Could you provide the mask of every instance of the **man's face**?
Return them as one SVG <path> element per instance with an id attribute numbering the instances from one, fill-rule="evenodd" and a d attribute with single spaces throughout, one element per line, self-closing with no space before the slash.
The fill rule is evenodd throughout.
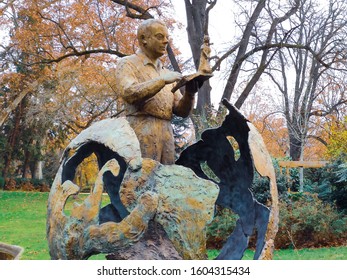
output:
<path id="1" fill-rule="evenodd" d="M 145 38 L 146 43 L 144 45 L 145 50 L 147 54 L 148 55 L 155 59 L 160 57 L 165 54 L 168 42 L 168 31 L 166 27 L 160 24 L 156 23 L 148 27 L 150 28 L 149 29 L 148 36 L 149 37 Z"/>

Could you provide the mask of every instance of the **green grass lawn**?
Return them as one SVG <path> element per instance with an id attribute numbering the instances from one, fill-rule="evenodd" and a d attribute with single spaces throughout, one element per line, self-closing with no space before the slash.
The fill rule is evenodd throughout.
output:
<path id="1" fill-rule="evenodd" d="M 48 193 L 20 192 L 10 192 L 0 191 L 0 242 L 21 246 L 25 249 L 22 259 L 29 260 L 46 260 L 50 259 L 48 251 L 48 247 L 46 237 L 46 213 Z M 347 247 L 337 247 L 335 248 L 303 249 L 299 250 L 276 250 L 274 254 L 274 259 L 279 260 L 347 260 Z M 217 249 L 208 251 L 209 258 L 213 259 L 218 253 Z M 253 252 L 247 249 L 244 259 L 253 259 Z M 66 209 L 71 209 L 72 201 L 80 202 L 80 198 L 76 200 L 69 199 Z M 103 258 L 103 256 L 95 256 L 91 259 L 98 259 Z"/>
<path id="2" fill-rule="evenodd" d="M 294 250 L 293 249 L 275 250 L 274 255 L 274 260 L 347 260 L 347 247 L 331 247 L 329 248 L 314 248 Z M 253 260 L 254 251 L 246 250 L 243 259 L 246 260 Z M 211 259 L 215 258 L 218 254 L 218 250 L 209 250 L 208 253 L 208 257 Z"/>
<path id="3" fill-rule="evenodd" d="M 48 193 L 15 192 L 0 192 L 0 241 L 6 243 L 20 246 L 25 249 L 22 259 L 38 260 L 43 259 L 49 259 L 48 248 L 46 240 L 45 228 L 46 226 L 46 209 Z"/>

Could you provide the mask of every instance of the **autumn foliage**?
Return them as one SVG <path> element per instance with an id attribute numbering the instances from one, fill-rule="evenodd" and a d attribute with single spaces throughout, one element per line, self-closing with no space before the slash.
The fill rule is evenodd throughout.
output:
<path id="1" fill-rule="evenodd" d="M 88 1 L 32 1 L 11 1 L 0 5 L 0 21 L 3 31 L 9 36 L 2 46 L 1 61 L 0 103 L 1 111 L 0 117 L 3 128 L 2 142 L 5 146 L 1 150 L 0 168 L 4 177 L 8 174 L 35 177 L 35 166 L 46 154 L 59 152 L 75 135 L 97 120 L 116 115 L 122 108 L 122 103 L 114 89 L 114 70 L 118 58 L 133 53 L 136 49 L 136 29 L 141 19 L 132 19 L 129 15 L 136 16 L 138 12 L 117 3 L 123 1 L 96 0 Z M 166 15 L 166 10 L 169 5 L 157 0 L 150 1 L 132 1 L 133 4 L 146 7 L 146 11 L 160 16 L 171 27 L 174 21 Z"/>
<path id="2" fill-rule="evenodd" d="M 1 132 L 0 139 L 0 167 L 3 176 L 35 177 L 35 171 L 39 161 L 59 158 L 59 153 L 74 136 L 95 121 L 115 115 L 121 111 L 123 104 L 115 92 L 114 71 L 118 58 L 133 53 L 136 49 L 136 28 L 141 20 L 155 16 L 164 20 L 172 31 L 176 25 L 170 1 L 150 0 L 88 0 L 67 1 L 30 0 L 0 2 L 0 19 L 1 29 L 6 36 L 1 44 L 0 115 Z M 258 77 L 241 109 L 247 118 L 252 121 L 261 133 L 272 157 L 289 157 L 293 139 L 291 125 L 303 125 L 303 159 L 308 160 L 320 160 L 333 158 L 344 151 L 346 124 L 342 117 L 346 114 L 343 76 L 324 66 L 324 61 L 315 58 L 313 45 L 304 45 L 296 50 L 294 46 L 300 29 L 287 30 L 285 25 L 277 27 L 276 32 L 266 29 L 265 18 L 276 13 L 267 9 L 262 1 L 247 1 L 247 10 L 242 10 L 242 17 L 255 19 L 255 23 L 247 22 L 240 24 L 240 38 L 235 37 L 224 54 L 220 49 L 216 58 L 218 62 L 214 69 L 218 68 L 221 62 L 228 60 L 231 65 L 226 74 L 233 70 L 241 73 L 235 84 L 240 88 L 226 94 L 242 95 L 242 89 L 248 87 L 254 73 L 263 73 L 262 78 Z M 287 100 L 289 104 L 296 103 L 303 105 L 300 113 L 293 109 L 291 123 L 284 113 L 283 100 L 269 79 L 263 76 L 279 69 L 284 55 L 291 54 L 301 58 L 304 53 L 322 72 L 330 73 L 317 82 L 317 92 L 312 92 L 314 103 L 305 105 L 305 100 L 291 97 Z M 215 1 L 185 1 L 190 42 L 202 35 L 198 31 L 207 28 L 204 24 L 209 11 L 216 5 Z M 315 30 L 313 8 L 304 1 L 294 1 L 287 7 L 289 14 L 279 20 L 298 21 L 302 30 Z M 210 99 L 206 98 L 199 101 L 205 112 L 204 117 L 200 110 L 193 119 L 198 137 L 201 129 L 219 124 L 223 116 L 210 107 Z M 330 65 L 338 68 L 345 63 L 339 44 L 326 53 Z M 283 44 L 277 49 L 258 48 L 258 43 L 270 43 L 265 40 L 265 34 L 273 44 L 279 38 Z M 325 28 L 334 36 L 340 36 L 337 21 L 325 21 L 332 28 Z M 334 5 L 328 18 L 342 19 L 343 4 L 338 10 Z M 238 65 L 256 65 L 258 61 L 264 68 L 238 69 Z M 299 15 L 305 12 L 310 16 L 305 23 Z M 291 44 L 291 52 L 281 49 L 285 43 Z M 302 124 L 299 114 L 309 115 Z M 299 68 L 304 73 L 308 73 L 309 66 Z M 252 34 L 249 29 L 254 23 L 257 27 Z M 324 33 L 311 33 L 318 38 Z M 283 53 L 276 61 L 275 57 L 279 52 Z M 201 13 L 195 14 L 194 5 Z M 303 114 L 302 109 L 312 109 Z M 199 49 L 200 45 L 193 44 L 195 49 Z M 254 51 L 252 58 L 248 48 Z M 235 55 L 241 64 L 235 63 Z M 271 68 L 265 73 L 266 66 Z M 274 20 L 270 16 L 269 23 Z M 48 169 L 53 169 L 53 164 Z"/>

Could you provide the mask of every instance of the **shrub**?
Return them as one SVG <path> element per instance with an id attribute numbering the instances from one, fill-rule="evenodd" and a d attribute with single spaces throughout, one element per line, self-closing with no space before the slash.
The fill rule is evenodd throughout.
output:
<path id="1" fill-rule="evenodd" d="M 222 209 L 217 207 L 215 218 L 212 222 L 208 227 L 207 232 L 207 248 L 220 249 L 223 245 L 226 240 L 232 232 L 234 230 L 238 216 L 230 210 L 226 208 Z"/>
<path id="2" fill-rule="evenodd" d="M 276 248 L 294 248 L 333 246 L 345 246 L 347 238 L 347 218 L 346 214 L 347 204 L 347 175 L 346 164 L 340 159 L 333 162 L 324 168 L 314 169 L 305 169 L 304 192 L 294 192 L 288 193 L 287 188 L 288 187 L 285 176 L 281 174 L 276 160 L 273 161 L 275 169 L 280 201 L 280 215 L 279 230 L 275 242 Z M 233 230 L 238 216 L 228 209 L 225 209 L 216 211 L 216 216 L 209 228 L 207 234 L 207 242 L 208 248 L 221 248 L 225 241 L 229 236 Z M 268 178 L 264 178 L 255 173 L 254 180 L 251 189 L 256 199 L 263 204 L 267 204 L 270 199 Z M 291 169 L 292 183 L 296 185 L 298 178 L 298 169 Z M 254 235 L 250 240 L 252 245 L 254 242 Z M 293 185 L 288 186 L 293 190 Z"/>
<path id="3" fill-rule="evenodd" d="M 11 191 L 20 191 L 18 190 L 25 191 L 34 191 L 45 192 L 49 192 L 50 190 L 48 183 L 44 180 L 38 179 L 18 178 L 6 178 L 4 186 L 4 190 Z"/>
<path id="4" fill-rule="evenodd" d="M 16 190 L 16 181 L 14 179 L 10 178 L 6 178 L 5 181 L 4 190 L 12 191 Z"/>
<path id="5" fill-rule="evenodd" d="M 343 164 L 338 165 L 337 171 L 335 173 L 336 177 L 336 181 L 334 183 L 333 181 L 332 190 L 332 198 L 335 202 L 337 207 L 342 211 L 347 214 L 347 164 L 343 162 Z"/>
<path id="6" fill-rule="evenodd" d="M 345 246 L 347 238 L 347 217 L 340 212 L 335 208 L 319 199 L 317 194 L 305 193 L 295 193 L 289 195 L 285 201 L 283 200 L 280 201 L 280 214 L 279 229 L 275 241 L 275 245 L 276 249 L 317 247 L 330 246 Z M 207 229 L 207 247 L 210 249 L 220 249 L 223 245 L 234 229 L 238 216 L 228 209 L 218 209 L 214 219 Z M 254 246 L 254 235 L 250 240 L 250 246 Z"/>
<path id="7" fill-rule="evenodd" d="M 313 182 L 309 185 L 305 186 L 305 191 L 313 193 L 317 193 L 319 198 L 326 202 L 335 207 L 336 206 L 338 210 L 342 212 L 347 213 L 347 167 L 345 162 L 346 156 L 342 155 L 323 168 L 312 170 L 307 170 L 306 176 Z"/>
<path id="8" fill-rule="evenodd" d="M 288 248 L 292 247 L 297 248 L 330 246 L 343 245 L 347 237 L 347 217 L 338 212 L 335 208 L 319 199 L 317 194 L 303 193 L 297 194 L 290 198 L 290 202 L 280 202 L 280 218 L 279 229 L 275 243 L 277 248 Z"/>
<path id="9" fill-rule="evenodd" d="M 5 179 L 2 177 L 0 177 L 0 189 L 3 189 L 5 185 Z"/>
<path id="10" fill-rule="evenodd" d="M 338 170 L 336 171 L 336 175 L 337 175 L 339 180 L 337 181 L 340 182 L 347 182 L 347 163 L 343 163 L 338 166 Z"/>
<path id="11" fill-rule="evenodd" d="M 270 189 L 269 180 L 267 177 L 262 177 L 256 172 L 255 171 L 254 177 L 253 184 L 252 182 L 251 190 L 254 195 L 255 198 L 261 203 L 265 205 L 267 205 L 269 200 L 271 199 L 270 193 Z M 273 163 L 276 175 L 276 181 L 278 192 L 279 198 L 283 200 L 286 200 L 288 196 L 286 177 L 280 172 L 277 160 L 273 160 Z"/>

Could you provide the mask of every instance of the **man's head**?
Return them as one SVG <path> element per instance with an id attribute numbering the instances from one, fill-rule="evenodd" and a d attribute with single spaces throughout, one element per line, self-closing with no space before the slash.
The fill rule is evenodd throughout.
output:
<path id="1" fill-rule="evenodd" d="M 150 19 L 142 22 L 138 29 L 137 34 L 137 38 L 141 49 L 148 57 L 152 59 L 156 59 L 165 54 L 168 41 L 168 31 L 166 25 L 161 21 L 157 19 Z"/>

